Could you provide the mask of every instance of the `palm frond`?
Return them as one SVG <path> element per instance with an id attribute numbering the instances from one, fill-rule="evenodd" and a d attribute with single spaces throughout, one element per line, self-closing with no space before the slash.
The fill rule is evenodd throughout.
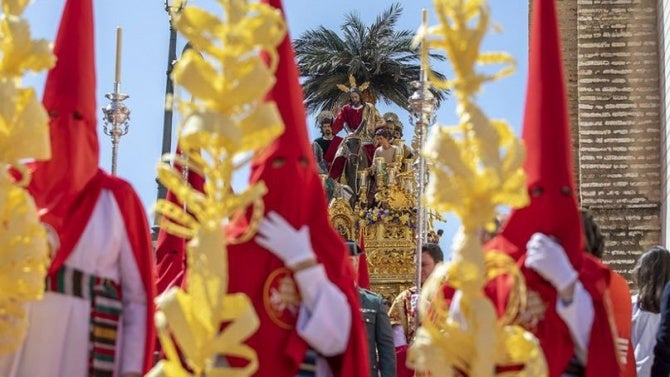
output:
<path id="1" fill-rule="evenodd" d="M 348 83 L 348 76 L 353 74 L 358 85 L 369 80 L 370 84 L 369 90 L 374 97 L 388 104 L 394 104 L 403 108 L 407 107 L 409 97 L 414 89 L 411 83 L 419 79 L 420 65 L 418 49 L 412 48 L 411 43 L 414 34 L 413 30 L 396 30 L 396 25 L 402 14 L 402 5 L 395 3 L 388 8 L 382 11 L 368 27 L 363 23 L 358 13 L 352 12 L 345 15 L 344 20 L 339 29 L 340 33 L 321 26 L 303 33 L 294 42 L 299 71 L 302 78 L 306 109 L 312 114 L 331 107 L 346 95 L 336 85 Z M 433 91 L 439 103 L 446 98 L 448 91 Z M 431 53 L 431 59 L 435 61 L 443 61 L 445 57 Z M 439 72 L 435 72 L 437 77 L 444 78 Z"/>

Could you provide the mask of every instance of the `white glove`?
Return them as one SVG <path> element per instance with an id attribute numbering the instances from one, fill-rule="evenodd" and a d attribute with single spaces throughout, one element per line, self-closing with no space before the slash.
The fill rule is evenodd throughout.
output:
<path id="1" fill-rule="evenodd" d="M 547 236 L 541 233 L 534 233 L 527 244 L 527 257 L 525 261 L 525 266 L 535 271 L 556 288 L 560 292 L 565 289 L 578 278 L 578 275 L 572 266 L 562 246 Z"/>
<path id="2" fill-rule="evenodd" d="M 281 215 L 271 210 L 261 222 L 258 229 L 258 234 L 255 239 L 258 244 L 271 252 L 285 263 L 286 266 L 292 269 L 299 264 L 311 260 L 316 260 L 315 252 L 312 249 L 309 232 L 309 227 L 305 225 L 298 230 L 294 229 Z"/>
<path id="3" fill-rule="evenodd" d="M 461 301 L 463 296 L 463 292 L 461 290 L 457 290 L 454 294 L 449 308 L 449 313 L 452 319 L 461 326 L 462 329 L 467 330 L 468 326 L 467 322 L 462 312 L 461 305 Z"/>

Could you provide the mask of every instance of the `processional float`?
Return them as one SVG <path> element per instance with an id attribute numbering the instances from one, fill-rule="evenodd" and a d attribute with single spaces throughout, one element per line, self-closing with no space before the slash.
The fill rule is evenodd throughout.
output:
<path id="1" fill-rule="evenodd" d="M 422 245 L 427 242 L 439 243 L 439 234 L 434 230 L 433 221 L 441 218 L 425 206 L 422 199 L 428 180 L 425 157 L 416 153 L 408 156 L 409 149 L 402 138 L 394 138 L 391 142 L 399 151 L 391 163 L 380 157 L 371 162 L 372 174 L 364 169 L 358 172 L 356 183 L 352 189 L 355 193 L 353 205 L 348 198 L 337 196 L 338 189 L 329 205 L 329 216 L 334 227 L 345 239 L 363 242 L 369 269 L 372 290 L 390 301 L 401 291 L 415 285 L 420 287 L 420 258 Z M 411 145 L 414 150 L 419 151 L 425 143 L 428 128 L 434 121 L 437 100 L 432 93 L 424 70 L 422 68 L 420 80 L 415 82 L 416 90 L 409 99 L 410 120 L 414 125 L 414 133 Z M 394 127 L 403 127 L 395 112 L 373 117 L 394 123 Z M 358 86 L 359 90 L 366 90 L 368 82 Z M 351 88 L 356 86 L 355 78 L 350 77 Z M 338 185 L 351 185 L 342 178 Z M 331 184 L 324 174 L 324 185 Z M 338 85 L 344 92 L 350 87 Z"/>

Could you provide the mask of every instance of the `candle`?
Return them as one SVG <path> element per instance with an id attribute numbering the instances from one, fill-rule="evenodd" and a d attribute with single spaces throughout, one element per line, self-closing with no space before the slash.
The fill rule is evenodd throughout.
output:
<path id="1" fill-rule="evenodd" d="M 374 162 L 375 164 L 375 169 L 377 174 L 383 174 L 386 169 L 386 163 L 383 157 L 377 157 Z"/>
<path id="2" fill-rule="evenodd" d="M 365 170 L 361 172 L 359 172 L 360 184 L 361 187 L 367 187 L 367 178 L 368 172 Z"/>
<path id="3" fill-rule="evenodd" d="M 122 29 L 121 27 L 117 27 L 116 32 L 116 51 L 115 74 L 115 83 L 120 83 L 121 69 L 121 57 L 122 35 Z"/>

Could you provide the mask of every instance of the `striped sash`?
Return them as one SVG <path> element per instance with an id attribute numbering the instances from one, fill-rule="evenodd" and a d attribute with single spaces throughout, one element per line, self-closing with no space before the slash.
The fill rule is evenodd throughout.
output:
<path id="1" fill-rule="evenodd" d="M 300 365 L 299 370 L 296 377 L 314 377 L 316 374 L 316 359 L 318 355 L 316 351 L 310 348 L 309 348 L 306 353 L 304 358 Z"/>
<path id="2" fill-rule="evenodd" d="M 116 353 L 116 341 L 119 321 L 122 312 L 121 289 L 120 284 L 109 279 L 97 277 L 63 265 L 56 273 L 46 278 L 46 290 L 54 292 L 81 298 L 90 301 L 91 305 L 89 345 L 89 377 L 113 377 Z"/>

